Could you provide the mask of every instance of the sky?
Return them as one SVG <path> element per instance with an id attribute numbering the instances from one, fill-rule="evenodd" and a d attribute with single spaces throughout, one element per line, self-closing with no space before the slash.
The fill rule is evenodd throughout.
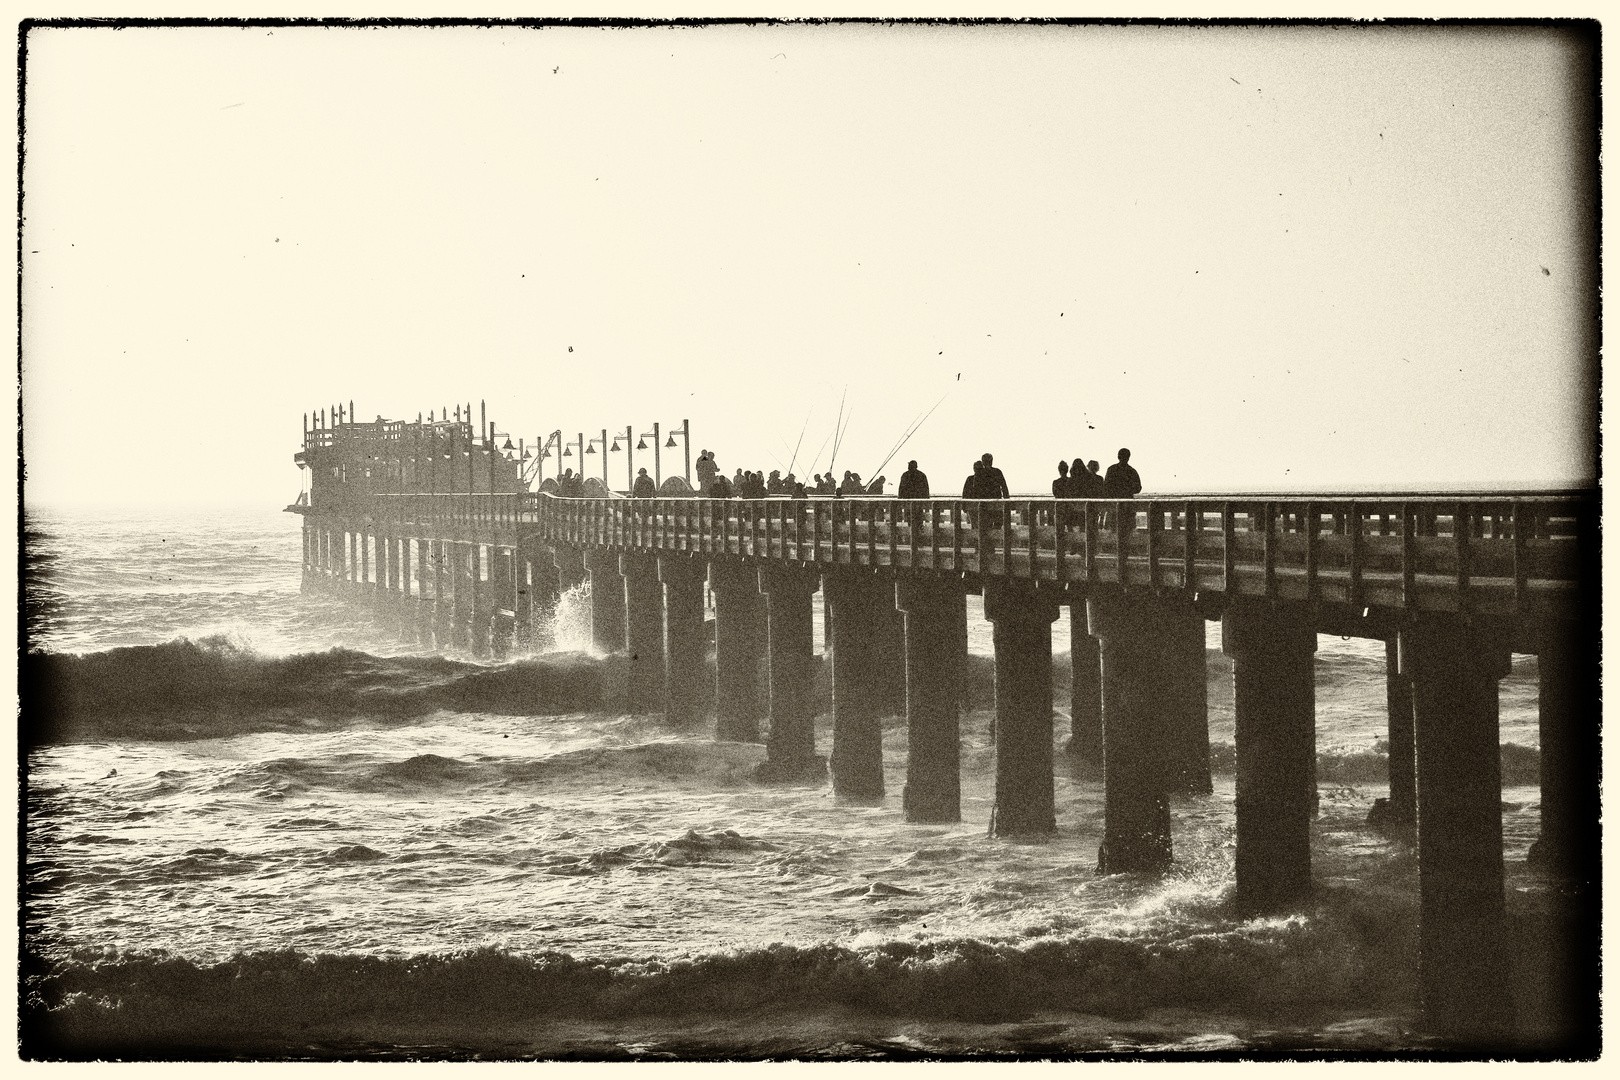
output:
<path id="1" fill-rule="evenodd" d="M 1596 340 L 1589 100 L 1577 41 L 1547 31 L 1481 28 L 837 26 L 37 29 L 28 36 L 21 328 L 26 501 L 287 504 L 301 488 L 295 463 L 304 414 L 352 399 L 359 417 L 401 419 L 470 401 L 514 439 L 690 426 L 722 468 L 824 470 L 843 414 L 836 468 L 872 477 L 914 422 L 927 418 L 882 470 L 892 484 L 915 457 L 940 495 L 957 491 L 974 458 L 990 450 L 1015 492 L 1047 491 L 1058 458 L 1112 459 L 1127 446 L 1149 492 L 1569 484 L 1594 477 Z M 623 455 L 609 456 L 614 485 L 625 484 Z"/>

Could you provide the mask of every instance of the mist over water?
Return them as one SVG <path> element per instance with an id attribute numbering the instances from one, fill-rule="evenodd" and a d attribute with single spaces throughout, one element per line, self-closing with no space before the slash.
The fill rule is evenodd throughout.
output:
<path id="1" fill-rule="evenodd" d="M 825 784 L 762 786 L 749 779 L 765 750 L 622 712 L 620 660 L 591 653 L 588 585 L 567 593 L 545 634 L 549 650 L 502 663 L 428 654 L 389 637 L 341 601 L 299 595 L 299 519 L 286 513 L 32 516 L 28 522 L 28 686 L 26 945 L 32 1018 L 74 1046 L 236 1047 L 242 1053 L 389 1053 L 423 1045 L 449 1056 L 938 1056 L 1146 1049 L 1415 1048 L 1415 861 L 1409 849 L 1364 827 L 1366 812 L 1385 789 L 1382 644 L 1322 637 L 1317 657 L 1320 814 L 1315 825 L 1316 900 L 1272 919 L 1232 915 L 1231 678 L 1212 625 L 1208 663 L 1216 793 L 1175 803 L 1176 867 L 1162 879 L 1094 872 L 1103 823 L 1102 785 L 1058 760 L 1056 837 L 1032 844 L 986 838 L 994 781 L 988 629 L 971 603 L 972 709 L 963 719 L 963 823 L 911 826 L 900 816 L 907 734 L 899 718 L 884 725 L 887 798 L 880 807 L 840 805 Z M 1520 656 L 1501 690 L 1510 917 L 1537 894 L 1523 861 L 1538 828 L 1534 663 Z M 1059 655 L 1056 739 L 1067 739 L 1067 657 Z M 831 748 L 830 716 L 818 717 L 817 750 Z M 1053 649 L 1067 650 L 1067 619 L 1058 620 Z"/>

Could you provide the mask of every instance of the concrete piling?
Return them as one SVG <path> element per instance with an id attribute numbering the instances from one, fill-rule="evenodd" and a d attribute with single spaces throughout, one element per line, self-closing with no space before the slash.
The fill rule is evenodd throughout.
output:
<path id="1" fill-rule="evenodd" d="M 996 670 L 996 764 L 995 799 L 988 832 L 997 837 L 1025 836 L 1054 832 L 1052 652 L 1051 626 L 1058 614 L 1057 599 L 1028 583 L 1010 580 L 985 582 L 985 615 L 993 624 Z"/>
<path id="2" fill-rule="evenodd" d="M 1169 593 L 1162 598 L 1169 635 L 1165 641 L 1169 743 L 1167 751 L 1169 757 L 1167 782 L 1170 791 L 1177 794 L 1206 795 L 1213 791 L 1209 752 L 1208 701 L 1204 618 L 1188 593 Z"/>
<path id="3" fill-rule="evenodd" d="M 727 561 L 714 562 L 710 568 L 710 583 L 715 597 L 715 639 L 716 682 L 715 693 L 716 737 L 721 740 L 758 741 L 761 715 L 757 673 L 766 645 L 758 633 L 764 600 L 760 593 L 758 573 L 752 564 Z"/>
<path id="4" fill-rule="evenodd" d="M 889 592 L 875 575 L 850 568 L 824 575 L 824 592 L 829 602 L 832 626 L 833 744 L 829 767 L 836 796 L 855 801 L 880 801 L 885 793 L 882 758 L 882 735 L 873 648 L 882 607 L 892 607 Z"/>
<path id="5" fill-rule="evenodd" d="M 704 613 L 703 592 L 705 569 L 703 562 L 683 555 L 658 556 L 658 574 L 665 591 L 666 666 L 665 716 L 670 725 L 691 727 L 701 718 L 705 669 Z"/>
<path id="6" fill-rule="evenodd" d="M 1101 872 L 1158 872 L 1168 868 L 1172 857 L 1168 795 L 1167 718 L 1165 641 L 1174 634 L 1164 606 L 1154 594 L 1144 590 L 1094 595 L 1087 600 L 1089 628 L 1100 644 L 1102 673 L 1105 793 L 1105 840 L 1098 853 Z"/>
<path id="7" fill-rule="evenodd" d="M 814 660 L 813 641 L 812 597 L 819 586 L 818 574 L 785 567 L 762 567 L 758 573 L 759 590 L 766 596 L 769 663 L 769 732 L 766 742 L 767 759 L 755 773 L 757 780 L 793 780 L 825 775 L 825 762 L 815 752 L 812 664 Z"/>
<path id="8" fill-rule="evenodd" d="M 1101 766 L 1103 759 L 1103 744 L 1100 653 L 1097 638 L 1090 636 L 1084 597 L 1077 597 L 1070 602 L 1071 678 L 1071 714 L 1070 737 L 1065 750 L 1074 760 L 1093 766 Z"/>
<path id="9" fill-rule="evenodd" d="M 1506 954 L 1497 681 L 1507 673 L 1509 656 L 1505 643 L 1486 628 L 1457 615 L 1425 612 L 1400 634 L 1403 667 L 1411 673 L 1416 741 L 1420 915 L 1419 972 L 1425 1023 L 1434 1032 L 1469 1046 L 1486 1047 L 1509 1041 L 1514 1017 Z"/>
<path id="10" fill-rule="evenodd" d="M 1314 787 L 1314 656 L 1317 640 L 1306 608 L 1255 601 L 1230 605 L 1222 619 L 1222 650 L 1232 658 L 1236 731 L 1236 902 L 1241 911 L 1273 911 L 1309 896 L 1311 889 L 1310 825 Z"/>
<path id="11" fill-rule="evenodd" d="M 594 647 L 602 653 L 611 654 L 624 651 L 626 644 L 624 582 L 620 574 L 617 555 L 611 549 L 591 548 L 583 552 L 583 564 L 588 572 L 591 585 L 592 639 Z"/>
<path id="12" fill-rule="evenodd" d="M 905 713 L 908 731 L 907 775 L 901 798 L 906 821 L 922 823 L 944 823 L 960 821 L 960 718 L 957 683 L 961 675 L 954 646 L 958 613 L 966 609 L 961 580 L 955 577 L 902 579 L 896 583 L 896 607 L 904 614 L 906 697 Z"/>
<path id="13" fill-rule="evenodd" d="M 626 600 L 627 678 L 627 708 L 636 713 L 662 712 L 664 708 L 665 674 L 665 657 L 663 627 L 663 587 L 659 580 L 657 556 L 635 552 L 627 552 L 618 556 Z"/>
<path id="14" fill-rule="evenodd" d="M 1396 835 L 1409 837 L 1415 833 L 1417 808 L 1416 797 L 1415 744 L 1411 682 L 1409 674 L 1401 668 L 1398 637 L 1385 641 L 1386 669 L 1386 692 L 1389 796 L 1383 812 L 1382 828 Z"/>

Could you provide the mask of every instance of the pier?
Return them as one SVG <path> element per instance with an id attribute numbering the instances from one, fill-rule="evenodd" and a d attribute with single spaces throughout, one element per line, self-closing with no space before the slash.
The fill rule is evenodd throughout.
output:
<path id="1" fill-rule="evenodd" d="M 1599 502 L 1595 490 L 1511 495 L 1192 495 L 1121 500 L 621 497 L 564 498 L 531 490 L 490 424 L 459 418 L 452 421 L 314 423 L 295 459 L 311 474 L 309 497 L 288 508 L 303 515 L 304 590 L 350 597 L 407 640 L 495 659 L 532 646 L 541 615 L 563 591 L 590 579 L 594 645 L 627 656 L 625 696 L 631 710 L 662 714 L 683 728 L 712 721 L 717 738 L 765 743 L 761 782 L 827 777 L 841 799 L 885 799 L 880 719 L 903 714 L 909 733 L 903 812 L 909 822 L 959 821 L 958 746 L 968 593 L 981 595 L 996 649 L 994 836 L 1031 837 L 1054 830 L 1053 773 L 1059 751 L 1100 770 L 1107 805 L 1100 871 L 1157 873 L 1172 862 L 1171 796 L 1211 790 L 1203 629 L 1216 620 L 1233 667 L 1236 720 L 1236 906 L 1254 915 L 1285 910 L 1312 894 L 1310 827 L 1315 787 L 1315 641 L 1320 632 L 1385 642 L 1390 786 L 1383 826 L 1412 837 L 1420 866 L 1420 980 L 1425 1018 L 1432 1032 L 1466 1046 L 1498 1046 L 1514 1023 L 1507 986 L 1497 683 L 1515 652 L 1540 658 L 1541 834 L 1531 861 L 1566 884 L 1567 1015 L 1572 1030 L 1597 1030 L 1599 842 Z M 811 703 L 812 602 L 821 593 L 830 625 L 833 743 L 816 747 Z M 1054 749 L 1051 626 L 1070 619 L 1074 691 L 1069 739 Z M 713 718 L 702 715 L 708 692 L 703 588 L 715 595 Z"/>

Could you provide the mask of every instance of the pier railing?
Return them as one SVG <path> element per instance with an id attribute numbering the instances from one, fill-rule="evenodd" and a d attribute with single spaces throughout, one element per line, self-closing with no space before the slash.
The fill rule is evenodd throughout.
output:
<path id="1" fill-rule="evenodd" d="M 787 499 L 570 499 L 529 493 L 381 494 L 372 500 L 373 517 L 414 530 L 512 531 L 570 545 L 731 555 L 797 563 L 954 572 L 1068 583 L 1157 586 L 1371 607 L 1511 614 L 1534 611 L 1595 583 L 1586 579 L 1597 555 L 1597 494 L 1471 498 L 1156 498 L 1125 500 L 905 500 L 877 497 Z"/>

